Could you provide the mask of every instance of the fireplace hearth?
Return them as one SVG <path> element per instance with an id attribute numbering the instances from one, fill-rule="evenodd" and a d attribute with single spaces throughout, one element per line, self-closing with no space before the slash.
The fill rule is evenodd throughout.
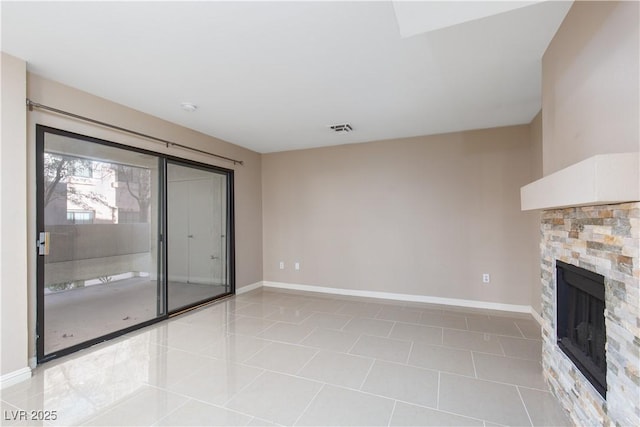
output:
<path id="1" fill-rule="evenodd" d="M 561 350 L 566 354 L 600 394 L 606 399 L 606 371 L 607 367 L 605 346 L 606 340 L 605 317 L 605 297 L 604 276 L 576 266 L 556 260 L 557 294 L 557 343 Z"/>

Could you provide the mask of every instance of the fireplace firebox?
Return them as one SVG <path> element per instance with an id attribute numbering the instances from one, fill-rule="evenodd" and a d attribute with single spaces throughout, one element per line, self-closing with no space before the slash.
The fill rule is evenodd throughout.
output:
<path id="1" fill-rule="evenodd" d="M 557 283 L 557 342 L 559 347 L 572 361 L 602 396 L 606 399 L 606 353 L 605 349 L 606 337 L 604 309 L 605 309 L 605 297 L 604 276 L 561 261 L 556 261 Z"/>

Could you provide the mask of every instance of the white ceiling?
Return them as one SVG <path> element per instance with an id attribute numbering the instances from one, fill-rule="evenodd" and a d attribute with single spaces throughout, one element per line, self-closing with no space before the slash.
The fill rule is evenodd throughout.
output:
<path id="1" fill-rule="evenodd" d="M 12 2 L 2 1 L 2 51 L 27 60 L 29 71 L 259 152 L 269 152 L 528 123 L 541 108 L 541 57 L 571 5 L 571 1 L 512 2 L 508 8 L 504 2 L 421 2 L 412 5 L 401 2 Z M 355 131 L 340 135 L 329 130 L 327 125 L 349 122 Z M 186 101 L 199 105 L 195 113 L 184 112 L 178 105 Z"/>
<path id="2" fill-rule="evenodd" d="M 427 32 L 506 12 L 537 3 L 544 0 L 524 1 L 526 0 L 496 1 L 394 1 L 393 4 L 398 22 L 400 34 L 405 37 Z"/>

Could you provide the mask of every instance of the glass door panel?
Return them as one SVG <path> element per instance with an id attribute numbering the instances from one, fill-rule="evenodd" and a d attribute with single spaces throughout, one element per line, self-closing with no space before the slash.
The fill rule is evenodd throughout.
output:
<path id="1" fill-rule="evenodd" d="M 65 132 L 38 127 L 38 235 L 39 239 L 38 280 L 38 317 L 39 333 L 38 352 L 40 360 L 71 348 L 165 315 L 164 295 L 160 276 L 158 242 L 159 171 L 160 159 L 153 155 L 131 151 Z"/>
<path id="2" fill-rule="evenodd" d="M 197 163 L 175 159 L 97 139 L 38 125 L 36 129 L 37 153 L 37 235 L 38 239 L 37 282 L 37 354 L 39 363 L 66 354 L 165 318 L 171 314 L 234 292 L 233 221 L 233 172 Z"/>
<path id="3" fill-rule="evenodd" d="M 231 292 L 227 264 L 229 249 L 228 241 L 227 206 L 227 175 L 213 170 L 199 168 L 170 161 L 167 165 L 167 256 L 168 302 L 169 312 L 177 311 L 181 309 Z"/>

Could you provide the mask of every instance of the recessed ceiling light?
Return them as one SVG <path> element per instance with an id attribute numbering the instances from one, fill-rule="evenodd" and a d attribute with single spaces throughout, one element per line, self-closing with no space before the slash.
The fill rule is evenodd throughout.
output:
<path id="1" fill-rule="evenodd" d="M 198 107 L 195 104 L 187 102 L 184 102 L 180 104 L 180 107 L 184 110 L 188 112 L 194 112 L 196 111 Z"/>

